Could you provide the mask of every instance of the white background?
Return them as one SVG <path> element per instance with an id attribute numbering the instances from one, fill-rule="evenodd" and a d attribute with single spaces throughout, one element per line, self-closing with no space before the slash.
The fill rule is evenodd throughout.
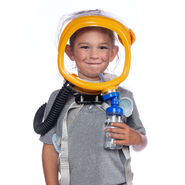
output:
<path id="1" fill-rule="evenodd" d="M 41 157 L 42 143 L 38 140 L 39 136 L 35 134 L 32 128 L 32 123 L 35 112 L 40 105 L 47 101 L 49 96 L 52 91 L 61 87 L 62 81 L 57 68 L 57 50 L 55 46 L 55 35 L 59 19 L 63 14 L 86 9 L 94 9 L 99 8 L 112 12 L 122 19 L 128 27 L 132 28 L 136 36 L 136 41 L 132 47 L 132 64 L 130 74 L 123 84 L 131 89 L 134 93 L 141 118 L 146 128 L 149 142 L 147 148 L 141 152 L 132 152 L 132 168 L 135 174 L 134 179 L 134 185 L 170 185 L 185 184 L 184 174 L 185 170 L 185 161 L 184 110 L 185 100 L 184 96 L 185 92 L 184 86 L 185 72 L 185 54 L 184 46 L 185 42 L 184 9 L 184 5 L 183 1 L 159 0 L 152 1 L 142 0 L 117 0 L 113 1 L 103 0 L 94 0 L 90 1 L 84 0 L 69 0 L 65 1 L 59 0 L 18 0 L 16 1 L 10 0 L 0 2 L 0 104 L 0 116 L 1 126 L 0 139 L 1 143 L 0 156 L 0 184 L 5 185 L 15 184 L 24 185 L 44 185 L 44 179 L 42 169 Z"/>

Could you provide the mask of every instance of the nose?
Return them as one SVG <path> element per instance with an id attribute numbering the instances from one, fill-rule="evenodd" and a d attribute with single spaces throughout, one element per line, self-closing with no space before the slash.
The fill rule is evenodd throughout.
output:
<path id="1" fill-rule="evenodd" d="M 90 58 L 94 59 L 98 59 L 99 58 L 98 51 L 96 48 L 92 48 L 90 54 Z"/>

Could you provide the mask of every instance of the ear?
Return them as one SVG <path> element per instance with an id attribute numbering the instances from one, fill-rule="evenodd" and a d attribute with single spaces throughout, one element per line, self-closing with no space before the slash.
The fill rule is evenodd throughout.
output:
<path id="1" fill-rule="evenodd" d="M 119 47 L 118 46 L 114 46 L 112 50 L 111 57 L 110 58 L 110 62 L 112 62 L 117 54 L 119 50 Z"/>
<path id="2" fill-rule="evenodd" d="M 74 61 L 74 56 L 73 51 L 70 45 L 66 45 L 65 50 L 65 52 L 69 58 L 73 61 Z"/>

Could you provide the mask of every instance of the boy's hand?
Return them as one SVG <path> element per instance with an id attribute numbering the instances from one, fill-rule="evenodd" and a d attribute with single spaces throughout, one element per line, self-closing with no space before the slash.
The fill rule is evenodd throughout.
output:
<path id="1" fill-rule="evenodd" d="M 114 143 L 119 145 L 123 145 L 130 146 L 130 145 L 134 146 L 141 145 L 142 143 L 142 135 L 138 132 L 131 128 L 127 125 L 125 123 L 113 122 L 115 123 L 111 123 L 111 127 L 112 126 L 117 128 L 107 128 L 106 130 L 111 133 L 109 133 L 109 137 L 116 139 L 118 140 L 114 140 Z"/>

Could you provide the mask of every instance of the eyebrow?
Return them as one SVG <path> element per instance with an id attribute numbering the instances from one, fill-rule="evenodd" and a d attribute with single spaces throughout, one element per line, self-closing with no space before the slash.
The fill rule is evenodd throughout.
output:
<path id="1" fill-rule="evenodd" d="M 109 43 L 107 42 L 101 42 L 103 43 L 99 43 L 99 45 L 109 45 Z M 77 45 L 90 44 L 89 42 L 88 42 L 82 42 Z"/>
<path id="2" fill-rule="evenodd" d="M 78 45 L 90 44 L 87 42 L 80 42 L 82 43 L 78 43 Z"/>

